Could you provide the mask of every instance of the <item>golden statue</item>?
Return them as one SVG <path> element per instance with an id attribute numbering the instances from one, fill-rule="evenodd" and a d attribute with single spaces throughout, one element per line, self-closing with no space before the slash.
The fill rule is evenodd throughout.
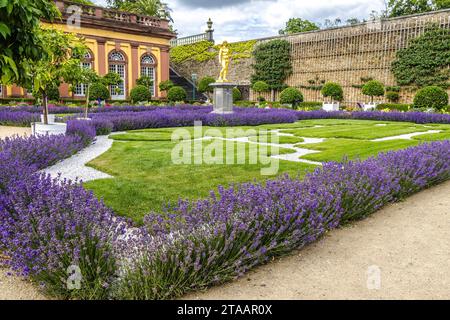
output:
<path id="1" fill-rule="evenodd" d="M 219 57 L 219 62 L 221 65 L 221 69 L 219 79 L 216 81 L 220 83 L 226 82 L 229 82 L 227 78 L 228 76 L 230 62 L 231 58 L 231 54 L 230 50 L 228 46 L 228 42 L 224 41 L 222 45 L 220 46 Z"/>

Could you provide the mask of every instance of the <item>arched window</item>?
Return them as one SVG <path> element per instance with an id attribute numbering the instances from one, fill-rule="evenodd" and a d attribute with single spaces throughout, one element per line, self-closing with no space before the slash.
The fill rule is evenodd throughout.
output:
<path id="1" fill-rule="evenodd" d="M 88 69 L 92 69 L 93 67 L 93 55 L 89 50 L 84 56 L 81 65 L 82 67 Z M 75 96 L 85 96 L 87 91 L 87 85 L 83 84 L 80 84 L 76 85 L 73 92 Z"/>
<path id="2" fill-rule="evenodd" d="M 155 74 L 156 68 L 156 62 L 153 56 L 149 54 L 146 54 L 142 56 L 141 61 L 141 76 L 146 76 L 150 78 L 153 82 L 152 86 L 149 88 L 151 93 L 153 97 L 156 96 L 156 78 Z"/>
<path id="3" fill-rule="evenodd" d="M 110 86 L 111 94 L 111 98 L 114 100 L 125 100 L 125 94 L 126 72 L 126 57 L 122 52 L 118 51 L 112 51 L 109 55 L 109 72 L 113 72 L 118 74 L 123 80 L 121 84 L 117 86 Z"/>
<path id="4" fill-rule="evenodd" d="M 0 98 L 4 97 L 3 96 L 3 86 L 4 85 L 0 84 Z"/>

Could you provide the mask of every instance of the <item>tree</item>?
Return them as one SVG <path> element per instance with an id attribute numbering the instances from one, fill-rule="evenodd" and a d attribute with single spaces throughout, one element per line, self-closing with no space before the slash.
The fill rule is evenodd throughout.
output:
<path id="1" fill-rule="evenodd" d="M 362 92 L 363 94 L 371 97 L 371 103 L 373 103 L 373 97 L 376 96 L 383 96 L 384 94 L 384 85 L 380 81 L 374 80 L 369 80 L 362 88 Z"/>
<path id="2" fill-rule="evenodd" d="M 393 0 L 389 0 L 387 7 L 388 15 L 391 17 L 395 17 L 432 11 L 450 8 L 450 0 Z"/>
<path id="3" fill-rule="evenodd" d="M 60 85 L 62 81 L 69 83 L 73 82 L 78 73 L 73 70 L 79 70 L 81 62 L 79 58 L 83 56 L 87 49 L 83 42 L 73 34 L 69 34 L 53 29 L 43 29 L 39 31 L 36 30 L 39 42 L 45 44 L 43 57 L 28 67 L 33 81 L 33 95 L 36 97 L 42 97 L 44 120 L 44 124 L 48 124 L 48 94 L 52 87 Z"/>
<path id="4" fill-rule="evenodd" d="M 173 22 L 171 15 L 171 10 L 168 5 L 160 0 L 107 0 L 110 7 L 121 10 L 137 14 L 159 17 L 160 18 L 172 21 Z"/>
<path id="5" fill-rule="evenodd" d="M 211 98 L 211 94 L 212 94 L 214 89 L 209 85 L 216 82 L 216 80 L 212 77 L 207 76 L 203 78 L 202 78 L 199 83 L 198 86 L 198 90 L 199 92 L 207 95 L 210 100 Z"/>
<path id="6" fill-rule="evenodd" d="M 88 118 L 88 113 L 90 97 L 91 89 L 92 85 L 99 82 L 100 78 L 94 70 L 90 68 L 85 68 L 81 66 L 72 70 L 72 74 L 71 79 L 65 79 L 74 87 L 78 85 L 85 85 L 85 98 L 86 98 L 84 114 L 85 118 Z"/>
<path id="7" fill-rule="evenodd" d="M 343 97 L 343 90 L 340 84 L 332 82 L 329 82 L 325 83 L 321 91 L 322 95 L 325 97 L 330 97 L 332 100 L 332 102 L 337 101 L 342 101 Z"/>
<path id="8" fill-rule="evenodd" d="M 261 44 L 256 47 L 253 54 L 256 62 L 253 65 L 254 72 L 251 78 L 252 83 L 259 81 L 265 81 L 271 90 L 283 90 L 286 86 L 284 82 L 292 73 L 293 68 L 291 58 L 291 44 L 285 40 L 278 39 L 267 42 Z"/>
<path id="9" fill-rule="evenodd" d="M 299 18 L 290 18 L 287 23 L 286 21 L 286 26 L 285 28 L 280 30 L 279 33 L 281 35 L 298 33 L 316 30 L 320 29 L 319 28 L 316 24 L 308 20 Z"/>
<path id="10" fill-rule="evenodd" d="M 36 61 L 40 60 L 45 53 L 43 49 L 44 45 L 41 40 L 38 34 L 41 19 L 52 21 L 60 15 L 53 1 L 47 0 L 24 0 L 18 1 L 0 0 L 0 81 L 5 84 L 15 83 L 27 87 L 31 87 L 31 79 L 29 76 L 30 67 Z"/>
<path id="11" fill-rule="evenodd" d="M 160 82 L 159 87 L 160 91 L 166 91 L 166 92 L 171 89 L 174 85 L 174 83 L 170 80 L 167 80 Z"/>
<path id="12" fill-rule="evenodd" d="M 144 86 L 148 88 L 149 88 L 153 86 L 153 80 L 148 76 L 142 76 L 136 80 L 136 84 L 139 85 Z"/>

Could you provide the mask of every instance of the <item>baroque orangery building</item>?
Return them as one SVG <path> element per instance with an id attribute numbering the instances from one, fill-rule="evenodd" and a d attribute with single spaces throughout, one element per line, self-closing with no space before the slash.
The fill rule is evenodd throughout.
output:
<path id="1" fill-rule="evenodd" d="M 116 72 L 122 77 L 123 82 L 119 89 L 111 90 L 112 100 L 124 100 L 128 98 L 130 91 L 136 84 L 136 80 L 141 76 L 148 76 L 153 79 L 152 97 L 157 98 L 163 98 L 165 94 L 159 91 L 158 84 L 162 81 L 169 79 L 169 41 L 176 36 L 169 28 L 169 21 L 153 17 L 138 15 L 104 8 L 71 3 L 70 1 L 56 0 L 56 5 L 62 14 L 62 19 L 56 21 L 52 24 L 42 22 L 44 27 L 52 27 L 67 32 L 74 33 L 84 38 L 89 50 L 84 58 L 83 67 L 94 69 L 99 75 L 104 75 L 110 72 Z M 80 85 L 70 90 L 68 84 L 62 84 L 59 89 L 61 98 L 72 99 L 84 99 L 84 86 Z M 26 89 L 15 86 L 1 86 L 0 91 L 0 98 L 31 97 Z"/>

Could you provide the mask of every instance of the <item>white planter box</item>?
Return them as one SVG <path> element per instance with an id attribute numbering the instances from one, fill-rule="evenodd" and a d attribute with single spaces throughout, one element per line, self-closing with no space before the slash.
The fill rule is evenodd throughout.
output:
<path id="1" fill-rule="evenodd" d="M 48 121 L 49 125 L 51 123 L 55 123 L 55 115 L 53 114 L 49 114 L 48 117 Z M 41 114 L 41 121 L 43 124 L 44 120 L 44 115 Z"/>
<path id="2" fill-rule="evenodd" d="M 323 103 L 322 109 L 325 111 L 339 111 L 339 102 L 335 102 L 337 103 Z"/>
<path id="3" fill-rule="evenodd" d="M 369 104 L 364 104 L 363 107 L 363 111 L 371 111 L 376 110 L 377 104 L 378 103 L 367 103 Z"/>
<path id="4" fill-rule="evenodd" d="M 64 134 L 66 133 L 67 125 L 64 123 L 51 123 L 47 124 L 39 123 L 33 123 L 31 124 L 32 134 L 35 135 L 55 135 Z"/>

